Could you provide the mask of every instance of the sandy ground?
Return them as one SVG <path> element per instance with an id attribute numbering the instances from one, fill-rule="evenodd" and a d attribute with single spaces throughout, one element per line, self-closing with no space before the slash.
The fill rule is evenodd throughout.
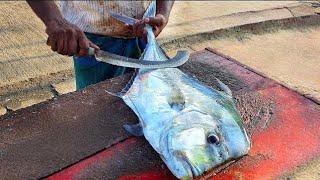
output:
<path id="1" fill-rule="evenodd" d="M 290 7 L 302 4 L 297 1 L 176 1 L 170 15 L 170 19 L 168 24 L 164 30 L 157 39 L 160 41 L 168 41 L 171 39 L 188 36 L 202 32 L 210 31 L 223 28 L 227 28 L 232 26 L 249 23 L 256 22 L 261 20 L 277 18 L 290 17 L 291 13 L 288 11 L 283 10 L 279 12 L 274 13 L 266 14 L 266 17 L 254 15 L 247 12 L 265 11 L 272 9 L 278 9 L 284 7 Z M 240 17 L 237 15 L 244 13 L 244 12 L 249 15 L 246 17 Z"/>
<path id="2" fill-rule="evenodd" d="M 217 40 L 200 43 L 190 47 L 194 50 L 199 50 L 206 47 L 210 47 L 237 60 L 246 65 L 291 88 L 307 96 L 315 99 L 319 104 L 320 100 L 320 55 L 320 27 L 315 28 L 301 29 L 281 30 L 273 33 L 269 33 L 261 35 L 249 35 L 240 39 L 234 38 L 230 38 L 222 40 Z"/>
<path id="3" fill-rule="evenodd" d="M 280 180 L 289 180 L 287 179 L 294 180 L 316 180 L 320 179 L 320 157 L 318 157 L 309 162 L 305 165 L 301 167 L 300 167 L 294 172 L 288 175 L 286 175 Z"/>
<path id="4" fill-rule="evenodd" d="M 22 88 L 42 83 L 52 76 L 54 77 L 56 73 L 63 73 L 70 74 L 73 65 L 71 58 L 58 55 L 52 51 L 46 44 L 46 39 L 45 28 L 41 21 L 34 15 L 32 11 L 26 3 L 21 1 L 11 1 L 7 2 L 2 2 L 0 6 L 0 47 L 1 51 L 0 56 L 0 95 L 17 90 L 17 88 Z"/>

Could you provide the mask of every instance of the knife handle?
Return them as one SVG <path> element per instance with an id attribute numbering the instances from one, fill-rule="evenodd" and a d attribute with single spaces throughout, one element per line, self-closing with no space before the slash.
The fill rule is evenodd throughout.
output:
<path id="1" fill-rule="evenodd" d="M 91 56 L 95 56 L 95 49 L 91 47 L 89 47 L 88 51 L 88 55 Z"/>

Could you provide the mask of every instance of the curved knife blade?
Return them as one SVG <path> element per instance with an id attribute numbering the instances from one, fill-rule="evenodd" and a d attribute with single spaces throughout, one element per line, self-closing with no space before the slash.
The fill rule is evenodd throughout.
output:
<path id="1" fill-rule="evenodd" d="M 103 62 L 118 66 L 128 67 L 133 68 L 152 68 L 156 69 L 163 68 L 172 68 L 180 66 L 187 62 L 189 58 L 190 54 L 188 51 L 178 51 L 175 57 L 172 58 L 166 61 L 156 61 L 136 59 L 118 55 L 110 53 L 100 50 L 95 50 L 91 48 L 90 47 L 89 52 L 90 55 L 94 55 L 97 60 Z"/>

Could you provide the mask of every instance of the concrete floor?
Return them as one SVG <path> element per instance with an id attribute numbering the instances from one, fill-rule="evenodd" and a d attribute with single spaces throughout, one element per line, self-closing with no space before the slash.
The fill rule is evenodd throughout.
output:
<path id="1" fill-rule="evenodd" d="M 209 32 L 214 30 L 236 26 L 243 24 L 254 23 L 261 21 L 280 18 L 288 18 L 293 17 L 291 13 L 283 7 L 293 7 L 301 4 L 300 2 L 294 1 L 186 1 L 176 1 L 171 13 L 169 22 L 163 32 L 159 35 L 158 40 L 160 41 L 167 41 L 181 37 L 188 36 L 202 32 Z M 280 12 L 272 12 L 271 9 L 278 9 Z M 257 14 L 252 12 L 260 12 Z"/>
<path id="2" fill-rule="evenodd" d="M 34 15 L 32 11 L 26 3 L 21 1 L 9 1 L 7 2 L 2 2 L 0 6 L 0 47 L 1 51 L 0 56 L 0 95 L 4 95 L 8 92 L 14 92 L 21 88 L 25 88 L 39 84 L 55 76 L 58 73 L 62 74 L 70 74 L 73 65 L 71 59 L 71 58 L 58 55 L 52 51 L 46 44 L 47 35 L 45 33 L 45 27 L 40 20 Z"/>
<path id="3" fill-rule="evenodd" d="M 71 58 L 58 55 L 50 50 L 45 44 L 46 40 L 45 28 L 41 21 L 37 18 L 25 2 L 17 1 L 8 1 L 0 3 L 0 37 L 0 47 L 1 51 L 0 56 L 0 96 L 9 92 L 13 92 L 20 88 L 25 88 L 46 82 L 55 82 L 55 80 L 63 80 L 64 78 L 57 75 L 58 74 L 68 76 L 72 75 L 72 62 Z M 197 33 L 204 30 L 202 27 L 196 26 L 189 28 L 190 23 L 198 22 L 204 25 L 209 32 L 213 28 L 206 23 L 207 19 L 248 11 L 257 11 L 282 7 L 292 7 L 300 3 L 291 1 L 267 2 L 234 2 L 220 1 L 210 2 L 206 1 L 200 2 L 191 2 L 193 1 L 183 2 L 177 1 L 173 9 L 169 24 L 166 29 L 159 38 L 159 40 L 168 41 L 179 36 L 185 36 Z M 225 27 L 225 23 L 217 24 L 216 28 L 220 28 Z M 290 12 L 286 12 L 286 17 L 290 16 Z M 236 19 L 232 22 L 237 22 L 240 20 Z M 187 8 L 189 13 L 184 13 Z M 237 24 L 232 23 L 232 26 L 237 26 Z"/>
<path id="4" fill-rule="evenodd" d="M 269 33 L 261 35 L 249 35 L 242 39 L 232 38 L 209 41 L 203 42 L 195 45 L 191 45 L 191 48 L 196 51 L 206 47 L 210 47 L 237 60 L 246 65 L 289 87 L 305 95 L 314 98 L 319 104 L 320 100 L 320 47 L 320 27 L 315 28 L 301 29 L 281 30 L 273 33 Z"/>

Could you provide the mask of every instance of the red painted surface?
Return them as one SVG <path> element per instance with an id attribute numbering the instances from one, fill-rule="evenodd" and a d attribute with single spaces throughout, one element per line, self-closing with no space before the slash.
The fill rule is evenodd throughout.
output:
<path id="1" fill-rule="evenodd" d="M 258 92 L 265 101 L 269 101 L 271 99 L 274 103 L 274 111 L 270 122 L 265 129 L 254 129 L 252 136 L 252 147 L 248 155 L 236 162 L 226 169 L 217 175 L 211 178 L 216 180 L 235 179 L 274 179 L 292 170 L 298 166 L 305 163 L 314 157 L 320 155 L 320 108 L 317 104 L 286 88 L 273 82 L 272 80 L 265 79 L 265 83 L 260 83 L 254 91 Z M 74 179 L 77 175 L 102 159 L 106 159 L 113 155 L 117 150 L 126 151 L 135 146 L 136 142 L 135 138 L 134 137 L 78 163 L 48 178 L 51 179 Z M 138 172 L 123 176 L 118 179 L 123 180 L 133 180 L 137 179 L 146 180 L 153 179 L 157 180 L 168 179 L 175 179 L 167 170 L 160 169 L 151 169 L 145 172 Z M 260 76 L 254 73 L 254 76 L 260 77 L 255 79 L 264 79 Z M 239 70 L 236 70 L 235 74 L 239 74 Z M 232 68 L 242 70 L 239 68 Z M 210 176 L 206 175 L 204 178 Z"/>
<path id="2" fill-rule="evenodd" d="M 169 170 L 161 172 L 157 172 L 157 170 L 152 170 L 154 171 L 150 171 L 136 174 L 124 176 L 118 178 L 118 180 L 138 180 L 136 179 L 143 180 L 176 180 L 176 179 L 169 171 Z"/>
<path id="3" fill-rule="evenodd" d="M 81 161 L 78 163 L 69 167 L 47 178 L 49 180 L 66 180 L 77 179 L 77 175 L 91 166 L 100 161 L 103 160 L 109 159 L 116 151 L 127 151 L 134 146 L 137 140 L 135 138 L 131 138 L 127 140 L 103 151 L 91 157 Z"/>
<path id="4" fill-rule="evenodd" d="M 271 97 L 275 100 L 276 106 L 276 110 L 271 123 L 267 129 L 253 134 L 252 139 L 253 146 L 248 155 L 239 161 L 222 173 L 211 179 L 273 179 L 282 175 L 283 174 L 288 172 L 299 165 L 305 163 L 314 157 L 320 155 L 320 135 L 319 131 L 320 125 L 320 108 L 316 104 L 289 90 L 278 85 L 278 86 L 260 91 L 261 95 L 267 100 Z"/>

